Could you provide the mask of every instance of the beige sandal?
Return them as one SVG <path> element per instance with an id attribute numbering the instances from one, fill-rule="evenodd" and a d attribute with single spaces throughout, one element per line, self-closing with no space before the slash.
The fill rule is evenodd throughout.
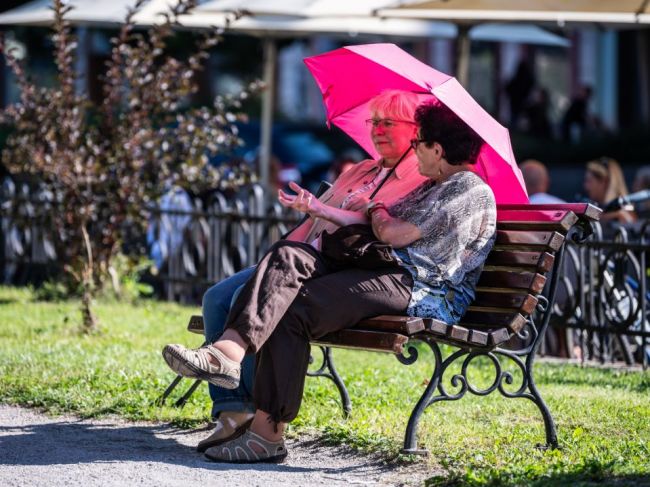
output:
<path id="1" fill-rule="evenodd" d="M 253 420 L 254 414 L 242 414 L 240 420 L 222 414 L 217 421 L 213 433 L 207 438 L 199 442 L 196 449 L 198 452 L 203 453 L 210 448 L 233 440 L 241 436 L 250 426 Z"/>
<path id="2" fill-rule="evenodd" d="M 283 440 L 276 442 L 271 442 L 248 430 L 238 438 L 218 446 L 211 447 L 205 452 L 205 456 L 212 461 L 230 463 L 280 463 L 284 461 L 288 453 Z M 263 451 L 259 452 L 255 451 L 251 445 L 256 445 Z"/>
<path id="3" fill-rule="evenodd" d="M 201 379 L 217 386 L 232 390 L 239 387 L 241 368 L 239 363 L 229 359 L 218 349 L 211 345 L 206 345 L 197 349 L 190 349 L 178 344 L 170 344 L 163 348 L 162 355 L 171 369 L 181 376 Z M 210 361 L 209 356 L 213 357 L 215 364 Z"/>

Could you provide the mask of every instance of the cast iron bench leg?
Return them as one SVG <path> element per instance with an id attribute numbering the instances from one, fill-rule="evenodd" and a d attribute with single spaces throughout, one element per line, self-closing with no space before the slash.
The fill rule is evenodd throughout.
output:
<path id="1" fill-rule="evenodd" d="M 174 404 L 175 407 L 183 408 L 187 401 L 198 387 L 201 384 L 202 380 L 200 379 L 196 379 L 192 385 L 182 397 L 177 400 Z"/>
<path id="2" fill-rule="evenodd" d="M 183 378 L 181 375 L 177 375 L 163 393 L 155 402 L 156 405 L 160 406 L 164 405 L 167 398 L 170 394 L 176 387 Z"/>
<path id="3" fill-rule="evenodd" d="M 553 449 L 558 448 L 558 442 L 556 428 L 554 420 L 545 402 L 542 398 L 534 383 L 532 373 L 529 373 L 528 381 L 529 379 L 529 387 L 532 396 L 532 400 L 539 409 L 542 415 L 545 427 L 546 437 L 546 446 Z"/>
<path id="4" fill-rule="evenodd" d="M 449 365 L 456 361 L 461 356 L 469 354 L 468 350 L 462 349 L 457 350 L 444 360 L 438 344 L 435 340 L 424 337 L 418 339 L 425 342 L 431 349 L 434 355 L 434 369 L 430 380 L 424 392 L 418 401 L 412 412 L 407 425 L 402 453 L 406 454 L 423 455 L 428 455 L 428 449 L 422 449 L 417 447 L 417 430 L 421 416 L 427 408 L 437 402 L 442 401 L 457 400 L 461 398 L 467 390 L 467 383 L 466 378 L 458 382 L 455 376 L 452 380 L 452 385 L 461 387 L 456 394 L 449 394 L 442 385 L 441 381 L 444 374 Z M 432 396 L 437 389 L 438 395 Z"/>
<path id="5" fill-rule="evenodd" d="M 318 369 L 313 372 L 308 371 L 306 375 L 313 377 L 325 377 L 333 381 L 340 393 L 344 418 L 348 417 L 351 411 L 351 403 L 348 392 L 334 365 L 330 347 L 322 346 L 318 345 L 323 355 L 323 361 Z M 313 363 L 313 357 L 310 355 L 310 363 Z"/>

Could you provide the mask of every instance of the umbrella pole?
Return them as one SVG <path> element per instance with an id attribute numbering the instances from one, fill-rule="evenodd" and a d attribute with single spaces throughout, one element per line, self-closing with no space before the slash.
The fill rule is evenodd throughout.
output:
<path id="1" fill-rule="evenodd" d="M 470 49 L 469 26 L 465 25 L 459 25 L 458 29 L 456 49 L 457 57 L 457 67 L 456 78 L 463 87 L 468 88 L 469 78 Z"/>
<path id="2" fill-rule="evenodd" d="M 271 190 L 270 171 L 272 148 L 272 131 L 274 111 L 275 75 L 277 56 L 277 47 L 274 39 L 268 38 L 264 38 L 264 69 L 263 76 L 266 87 L 262 98 L 261 121 L 260 149 L 259 160 L 259 172 L 260 182 L 263 187 L 268 198 L 270 198 Z"/>

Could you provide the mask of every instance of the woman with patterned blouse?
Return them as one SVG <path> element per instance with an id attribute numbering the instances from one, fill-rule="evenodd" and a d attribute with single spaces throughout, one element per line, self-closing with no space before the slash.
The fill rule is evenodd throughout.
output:
<path id="1" fill-rule="evenodd" d="M 309 342 L 334 331 L 353 326 L 362 319 L 383 314 L 403 314 L 440 319 L 452 325 L 459 320 L 472 300 L 478 276 L 493 244 L 496 224 L 496 205 L 491 189 L 471 170 L 483 143 L 479 136 L 443 104 L 423 104 L 416 110 L 417 137 L 410 142 L 418 157 L 418 171 L 429 180 L 401 200 L 389 207 L 381 201 L 370 201 L 366 207 L 367 220 L 378 239 L 393 246 L 399 265 L 374 269 L 333 267 L 319 251 L 305 243 L 282 241 L 275 244 L 260 262 L 231 309 L 225 332 L 219 340 L 198 350 L 190 350 L 180 345 L 168 345 L 162 352 L 171 368 L 182 375 L 201 378 L 225 387 L 237 387 L 241 361 L 247 352 L 257 353 L 258 361 L 254 390 L 256 413 L 250 428 L 238 438 L 208 449 L 205 454 L 211 460 L 223 462 L 281 462 L 287 454 L 283 439 L 284 426 L 296 417 L 300 406 L 310 350 Z M 304 204 L 304 211 L 315 217 L 328 219 L 329 207 L 307 194 L 296 195 Z"/>

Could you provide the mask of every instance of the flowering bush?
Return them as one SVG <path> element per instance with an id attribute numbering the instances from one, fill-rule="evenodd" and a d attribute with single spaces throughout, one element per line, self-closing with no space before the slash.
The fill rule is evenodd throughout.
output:
<path id="1" fill-rule="evenodd" d="M 199 191 L 218 186 L 222 172 L 207 163 L 209 155 L 240 142 L 233 122 L 242 119 L 241 102 L 261 87 L 255 82 L 237 96 L 217 97 L 211 107 L 188 107 L 188 96 L 197 90 L 195 78 L 209 52 L 220 40 L 221 31 L 216 29 L 204 34 L 188 59 L 175 59 L 166 50 L 166 44 L 174 35 L 173 28 L 178 16 L 188 13 L 196 5 L 196 0 L 180 0 L 166 16 L 166 21 L 145 31 L 136 30 L 132 18 L 145 0 L 139 0 L 129 12 L 117 37 L 112 40 L 112 50 L 103 81 L 103 101 L 97 104 L 75 90 L 76 74 L 73 63 L 76 43 L 65 17 L 71 8 L 61 0 L 53 0 L 55 19 L 53 30 L 54 53 L 58 75 L 57 86 L 50 88 L 36 86 L 28 79 L 22 66 L 0 41 L 0 49 L 16 76 L 20 91 L 20 101 L 0 113 L 0 121 L 12 128 L 1 160 L 11 172 L 32 174 L 49 196 L 47 219 L 55 233 L 56 253 L 69 278 L 69 289 L 81 289 L 84 326 L 91 330 L 95 325 L 90 300 L 115 271 L 111 262 L 119 253 L 126 234 L 144 228 L 149 217 L 148 209 L 172 182 Z"/>

